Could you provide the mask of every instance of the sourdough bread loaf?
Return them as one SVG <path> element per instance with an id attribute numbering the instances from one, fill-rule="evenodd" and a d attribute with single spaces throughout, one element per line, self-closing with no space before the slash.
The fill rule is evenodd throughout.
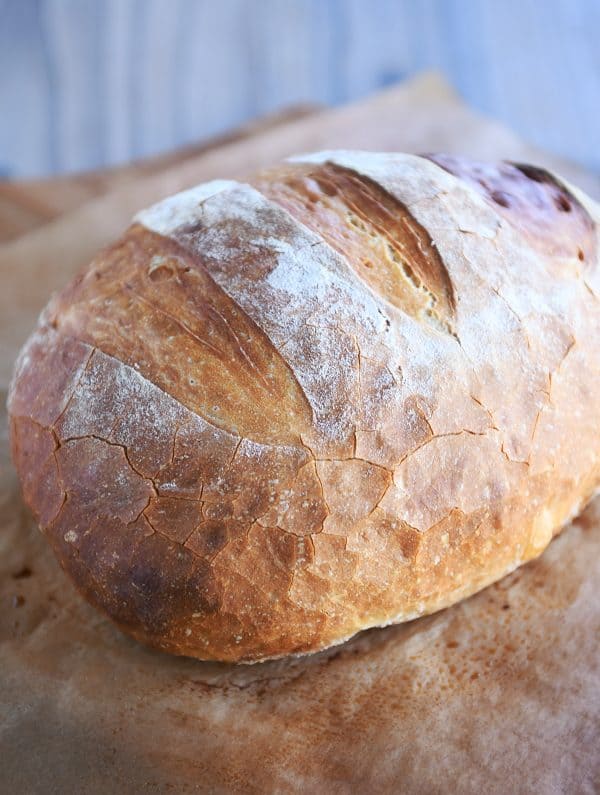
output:
<path id="1" fill-rule="evenodd" d="M 249 662 L 326 648 L 366 628 L 405 621 L 447 606 L 479 590 L 540 553 L 567 520 L 580 510 L 600 485 L 600 319 L 599 206 L 545 170 L 513 163 L 484 164 L 453 156 L 327 152 L 296 159 L 244 183 L 216 181 L 176 195 L 139 214 L 123 237 L 50 302 L 18 360 L 9 398 L 12 450 L 25 498 L 62 564 L 83 594 L 135 638 L 170 652 L 206 659 Z"/>

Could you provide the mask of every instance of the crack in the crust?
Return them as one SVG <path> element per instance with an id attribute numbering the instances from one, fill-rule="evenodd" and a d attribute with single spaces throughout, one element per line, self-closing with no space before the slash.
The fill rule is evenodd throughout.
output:
<path id="1" fill-rule="evenodd" d="M 154 500 L 159 497 L 159 492 L 153 479 L 145 476 L 134 466 L 131 460 L 126 446 L 93 434 L 87 434 L 79 436 L 73 436 L 66 439 L 60 440 L 56 433 L 55 429 L 51 426 L 50 430 L 59 445 L 54 451 L 55 459 L 57 450 L 61 447 L 73 441 L 85 440 L 91 438 L 122 450 L 128 465 L 134 473 L 150 486 L 152 492 L 148 497 L 146 504 L 133 519 L 126 523 L 126 526 L 136 524 L 143 515 L 150 526 L 156 533 L 166 538 L 169 538 L 163 533 L 157 531 L 148 518 L 146 512 Z M 63 481 L 63 490 L 65 494 L 65 498 L 57 515 L 46 527 L 49 529 L 56 521 L 66 502 L 67 491 L 64 487 Z M 58 471 L 60 476 L 60 467 L 56 459 Z"/>
<path id="2" fill-rule="evenodd" d="M 425 533 L 431 533 L 448 521 L 453 515 L 460 515 L 461 520 L 464 524 L 464 519 L 469 515 L 457 506 L 454 506 L 448 510 L 448 512 L 428 528 L 425 530 L 416 530 L 422 534 Z M 413 530 L 418 528 L 413 528 L 409 525 Z"/>
<path id="3" fill-rule="evenodd" d="M 127 527 L 134 525 L 143 517 L 154 533 L 164 538 L 175 545 L 184 546 L 197 527 L 192 530 L 184 542 L 177 541 L 156 528 L 150 520 L 146 512 L 153 502 L 160 496 L 152 479 L 144 476 L 134 467 L 130 460 L 126 447 L 119 443 L 110 441 L 99 436 L 91 434 L 70 437 L 63 440 L 59 440 L 54 429 L 43 426 L 35 420 L 30 420 L 40 427 L 50 430 L 59 446 L 53 451 L 64 494 L 62 503 L 57 513 L 50 522 L 46 523 L 45 530 L 50 530 L 57 521 L 68 500 L 69 492 L 64 486 L 60 467 L 56 458 L 56 453 L 59 448 L 72 441 L 83 440 L 92 438 L 123 450 L 127 462 L 133 472 L 150 485 L 153 493 L 149 495 L 147 503 L 139 512 L 135 518 L 125 523 Z M 189 547 L 185 547 L 197 559 L 207 560 Z M 198 501 L 200 498 L 180 498 L 192 502 Z M 79 559 L 79 551 L 77 550 Z"/>
<path id="4" fill-rule="evenodd" d="M 528 349 L 531 350 L 531 345 L 525 324 L 523 320 L 501 292 L 499 288 L 492 283 L 482 280 L 482 283 L 488 288 L 500 299 L 517 321 L 525 339 Z M 493 244 L 501 259 L 505 262 L 504 254 L 498 247 L 497 237 L 500 226 L 498 227 L 494 238 L 486 238 Z M 475 274 L 477 271 L 471 259 L 465 251 L 462 245 L 461 250 L 465 259 L 470 265 Z"/>
<path id="5" fill-rule="evenodd" d="M 92 434 L 87 434 L 87 436 L 101 440 L 107 443 L 122 447 L 126 458 L 133 471 L 145 479 L 151 480 L 155 487 L 155 482 L 165 465 L 159 466 L 157 470 L 150 476 L 144 475 L 135 468 L 130 461 L 128 451 L 125 445 L 111 440 L 114 436 L 116 429 L 123 418 L 127 414 L 127 404 L 120 413 L 116 415 L 106 437 Z M 49 428 L 55 437 L 60 447 L 60 441 L 55 428 L 62 416 L 66 413 L 82 382 L 84 376 L 88 369 L 93 357 L 98 350 L 94 347 L 87 360 L 86 365 L 80 376 L 67 404 L 59 416 Z M 181 426 L 177 425 L 173 437 L 171 464 L 174 460 L 176 438 Z M 64 443 L 76 438 L 85 438 L 86 434 L 79 437 L 74 436 L 62 441 Z"/>
<path id="6" fill-rule="evenodd" d="M 535 417 L 530 438 L 530 445 L 532 445 L 536 434 L 540 418 L 543 412 L 552 405 L 552 397 L 553 379 L 560 371 L 565 361 L 576 345 L 576 338 L 572 337 L 565 352 L 562 356 L 559 362 L 553 370 L 548 372 L 548 390 L 538 390 L 546 395 L 546 401 L 538 410 Z"/>
<path id="7" fill-rule="evenodd" d="M 317 461 L 333 463 L 340 463 L 350 461 L 354 461 L 366 464 L 367 466 L 384 471 L 392 476 L 394 470 L 380 463 L 376 463 L 367 459 L 355 456 L 351 458 L 322 458 L 316 459 Z"/>
<path id="8" fill-rule="evenodd" d="M 548 375 L 549 381 L 548 399 L 551 400 L 551 395 L 553 384 L 553 379 L 560 371 L 566 359 L 574 348 L 576 344 L 576 338 L 572 337 L 568 344 L 567 348 L 560 361 L 553 371 L 550 371 Z"/>
<path id="9" fill-rule="evenodd" d="M 87 343 L 81 343 L 91 348 L 85 361 L 83 368 L 80 373 L 68 399 L 64 407 L 59 414 L 54 420 L 51 427 L 52 431 L 59 422 L 69 407 L 77 392 L 88 369 L 92 359 L 97 350 L 95 346 L 91 346 Z"/>
<path id="10" fill-rule="evenodd" d="M 318 460 L 315 452 L 306 441 L 300 433 L 300 442 L 303 447 L 307 452 L 310 457 L 315 461 Z"/>
<path id="11" fill-rule="evenodd" d="M 56 453 L 60 447 L 70 442 L 88 439 L 96 439 L 112 447 L 117 447 L 121 449 L 130 468 L 135 474 L 150 485 L 152 492 L 148 497 L 148 501 L 135 517 L 125 524 L 129 526 L 137 523 L 142 515 L 154 532 L 172 543 L 184 546 L 189 539 L 197 529 L 196 526 L 183 542 L 172 538 L 154 526 L 146 513 L 151 504 L 161 496 L 153 479 L 142 474 L 132 463 L 126 446 L 117 442 L 110 441 L 94 434 L 85 434 L 81 436 L 71 436 L 66 439 L 59 439 L 54 428 L 47 428 L 34 420 L 30 420 L 40 427 L 50 431 L 58 445 L 53 451 L 64 495 L 63 501 L 56 515 L 45 527 L 49 529 L 55 524 L 67 500 L 68 492 L 64 485 Z M 198 497 L 186 497 L 168 494 L 169 498 L 202 503 L 202 491 Z M 204 559 L 203 556 L 186 547 L 196 557 Z M 204 489 L 204 484 L 202 484 L 202 490 Z"/>
<path id="12" fill-rule="evenodd" d="M 585 278 L 582 278 L 582 283 L 583 281 L 584 286 L 596 301 L 600 301 L 600 298 L 593 288 Z"/>
<path id="13" fill-rule="evenodd" d="M 525 332 L 525 325 L 523 320 L 510 304 L 506 298 L 499 290 L 495 285 L 489 284 L 488 286 L 497 297 L 501 300 L 511 313 L 516 319 L 524 332 Z M 528 342 L 528 347 L 530 347 L 529 344 Z"/>
<path id="14" fill-rule="evenodd" d="M 506 458 L 508 462 L 521 465 L 530 466 L 530 462 L 529 459 L 524 460 L 520 460 L 511 458 L 505 448 L 504 441 L 502 441 L 500 448 L 501 454 Z"/>
<path id="15" fill-rule="evenodd" d="M 531 351 L 532 349 L 531 343 L 526 325 L 524 321 L 505 297 L 495 285 L 489 285 L 492 290 L 503 302 L 516 319 L 520 325 L 528 350 Z M 499 229 L 501 227 L 498 227 L 496 234 L 492 240 L 493 245 L 504 264 L 506 261 L 504 254 L 498 244 L 497 238 Z"/>
<path id="16" fill-rule="evenodd" d="M 172 437 L 171 452 L 171 456 L 169 461 L 162 464 L 153 475 L 152 479 L 155 484 L 158 482 L 160 486 L 157 486 L 158 491 L 164 490 L 164 483 L 161 482 L 161 476 L 167 468 L 173 465 L 175 460 L 177 439 L 179 434 L 184 428 L 190 424 L 191 419 L 188 419 L 180 424 L 176 424 L 175 430 Z M 177 499 L 194 499 L 194 497 L 180 495 L 175 493 L 167 492 L 167 494 L 163 494 L 163 496 L 168 496 Z"/>
<path id="17" fill-rule="evenodd" d="M 158 535 L 162 535 L 164 536 L 165 534 L 160 532 L 152 523 L 146 512 L 149 506 L 149 505 L 145 506 L 141 513 L 143 514 L 146 521 L 152 530 Z"/>
<path id="18" fill-rule="evenodd" d="M 419 534 L 419 535 L 423 535 L 425 533 L 429 530 L 423 530 L 409 523 L 404 517 L 398 516 L 398 521 L 407 528 Z M 383 509 L 378 509 L 381 510 Z"/>
<path id="19" fill-rule="evenodd" d="M 463 345 L 458 332 L 457 332 L 449 336 L 455 341 L 458 346 L 472 373 L 476 381 L 479 381 L 477 374 L 475 365 L 466 352 Z"/>
<path id="20" fill-rule="evenodd" d="M 315 474 L 320 486 L 321 496 L 323 503 L 325 507 L 326 515 L 323 519 L 321 523 L 321 529 L 317 532 L 322 532 L 324 523 L 327 517 L 331 515 L 331 510 L 329 505 L 325 496 L 325 492 L 321 478 L 318 469 L 317 462 L 315 459 L 314 464 L 314 468 Z"/>
<path id="21" fill-rule="evenodd" d="M 152 526 L 148 521 L 146 516 L 143 514 L 143 520 L 148 526 L 152 532 L 149 533 L 145 531 L 139 534 L 137 538 L 135 538 L 133 543 L 129 550 L 130 559 L 135 561 L 135 556 L 138 550 L 146 540 L 147 538 L 154 537 L 154 535 L 160 536 L 161 534 L 156 532 Z"/>
<path id="22" fill-rule="evenodd" d="M 115 363 L 117 367 L 123 367 L 132 372 L 138 377 L 155 389 L 166 398 L 188 413 L 194 418 L 201 421 L 211 428 L 231 438 L 238 438 L 238 434 L 217 424 L 209 418 L 200 413 L 196 408 L 192 409 L 187 405 L 160 386 L 138 370 L 135 366 L 130 365 L 104 350 L 100 346 L 91 344 L 83 341 L 76 337 L 59 329 L 58 332 L 65 339 L 73 340 L 91 348 L 90 358 L 93 353 L 98 352 L 108 359 Z M 309 406 L 308 399 L 302 389 L 301 390 Z M 187 420 L 181 427 L 189 424 L 190 420 Z M 278 446 L 275 442 L 269 446 Z"/>
<path id="23" fill-rule="evenodd" d="M 131 461 L 129 455 L 126 445 L 115 441 L 111 441 L 98 435 L 92 434 L 85 434 L 81 435 L 75 435 L 61 440 L 61 446 L 62 446 L 71 442 L 88 439 L 94 439 L 114 447 L 120 448 L 123 452 L 127 462 L 133 472 L 138 475 L 141 479 L 149 482 L 150 483 L 156 497 L 159 496 L 154 482 L 152 478 L 146 476 L 135 467 Z"/>
<path id="24" fill-rule="evenodd" d="M 61 504 L 56 513 L 45 526 L 50 527 L 54 524 L 62 511 L 67 500 L 67 490 L 65 486 L 61 468 L 59 461 L 56 455 L 61 445 L 60 440 L 53 426 L 49 427 L 26 415 L 12 415 L 14 420 L 19 420 L 29 422 L 35 425 L 43 431 L 51 434 L 54 446 L 50 454 L 54 460 L 62 497 Z"/>
<path id="25" fill-rule="evenodd" d="M 374 514 L 376 510 L 380 509 L 381 504 L 390 489 L 394 483 L 393 478 L 390 478 L 386 484 L 384 490 L 371 509 L 365 516 L 364 519 L 367 519 Z"/>
<path id="26" fill-rule="evenodd" d="M 331 511 L 326 499 L 322 481 L 318 471 L 317 460 L 313 456 L 313 460 L 307 462 L 298 469 L 294 483 L 296 483 L 300 475 L 300 471 L 311 464 L 314 466 L 314 473 L 319 484 L 321 500 L 322 500 L 326 514 L 321 523 L 321 526 L 319 530 L 313 532 L 311 535 L 316 535 L 322 532 L 325 520 L 331 515 Z M 287 531 L 282 528 L 278 528 L 284 532 L 297 537 L 303 537 L 307 534 L 297 533 L 291 530 Z M 284 513 L 282 518 L 285 518 L 290 509 L 288 508 Z M 257 521 L 263 517 L 261 516 L 255 521 Z M 268 513 L 269 509 L 265 512 Z"/>
<path id="27" fill-rule="evenodd" d="M 477 372 L 477 368 L 465 350 L 458 333 L 454 333 L 453 337 L 459 348 L 476 383 L 481 383 Z M 491 429 L 503 433 L 497 426 L 492 411 L 478 398 L 474 396 L 471 391 L 470 396 L 475 402 L 481 406 L 488 415 L 492 421 Z M 521 326 L 524 332 L 525 339 L 529 348 L 530 345 L 528 337 L 522 322 L 521 321 Z M 502 296 L 498 294 L 500 299 L 504 301 L 508 307 L 508 308 L 512 310 L 510 306 Z M 469 258 L 465 254 L 465 258 L 470 262 Z M 513 314 L 518 317 L 514 311 Z"/>
<path id="28" fill-rule="evenodd" d="M 201 523 L 193 528 L 184 540 L 175 539 L 173 538 L 163 531 L 159 530 L 152 522 L 146 513 L 152 501 L 147 504 L 139 516 L 143 515 L 145 520 L 156 534 L 164 538 L 171 543 L 180 546 L 185 547 L 193 556 L 203 560 L 208 560 L 206 557 L 201 555 L 186 545 L 189 540 L 199 527 Z M 138 516 L 135 521 L 138 521 L 140 517 Z M 133 522 L 127 523 L 132 524 Z"/>
<path id="29" fill-rule="evenodd" d="M 550 393 L 550 389 L 542 389 L 542 387 L 538 387 L 537 391 L 541 393 L 546 398 L 546 402 L 549 406 L 552 402 L 552 397 Z M 550 373 L 548 373 L 548 386 L 550 386 Z"/>
<path id="30" fill-rule="evenodd" d="M 45 529 L 47 530 L 51 529 L 58 520 L 68 500 L 68 491 L 63 487 L 63 495 L 61 504 L 58 510 L 53 518 L 45 525 Z"/>
<path id="31" fill-rule="evenodd" d="M 205 558 L 199 555 L 197 556 L 207 560 L 212 565 L 218 557 L 222 555 L 225 551 L 234 541 L 238 540 L 240 536 L 233 537 L 229 536 L 228 537 L 224 545 L 213 554 L 209 555 Z M 244 535 L 246 542 L 253 527 L 258 524 L 260 526 L 258 519 L 254 519 L 250 524 L 244 526 Z M 185 548 L 193 552 L 191 548 L 187 546 L 187 542 L 186 540 Z"/>
<path id="32" fill-rule="evenodd" d="M 305 440 L 301 438 L 301 443 L 303 447 L 305 447 L 309 454 L 315 462 L 334 463 L 340 463 L 352 461 L 356 461 L 385 471 L 393 475 L 393 470 L 385 465 L 355 455 L 346 457 L 318 457 L 316 454 Z M 370 430 L 368 429 L 358 429 L 361 430 Z"/>
<path id="33" fill-rule="evenodd" d="M 178 493 L 169 491 L 159 491 L 158 499 L 170 499 L 185 502 L 199 502 L 203 503 L 207 502 L 201 499 L 204 484 L 200 483 L 201 491 L 199 495 L 193 494 Z"/>
<path id="34" fill-rule="evenodd" d="M 319 473 L 319 468 L 316 461 L 312 461 L 315 468 L 315 474 L 319 482 L 319 486 L 321 490 L 321 498 L 325 507 L 326 514 L 321 523 L 321 531 L 323 530 L 323 526 L 328 516 L 331 516 L 331 510 L 325 496 L 325 490 L 323 487 L 323 482 Z"/>
<path id="35" fill-rule="evenodd" d="M 160 467 L 155 475 L 156 479 L 158 476 L 167 466 L 173 465 L 175 458 L 175 454 L 177 439 L 179 433 L 182 428 L 189 423 L 189 421 L 181 425 L 177 424 L 172 438 L 172 442 L 171 457 L 168 463 Z"/>
<path id="36" fill-rule="evenodd" d="M 227 465 L 227 470 L 229 470 L 233 464 L 234 461 L 241 445 L 244 439 L 241 435 L 234 449 L 230 460 L 228 464 Z"/>
<path id="37" fill-rule="evenodd" d="M 525 324 L 523 320 L 506 298 L 500 291 L 499 287 L 489 282 L 482 282 L 500 299 L 517 321 L 525 339 L 528 349 L 531 350 L 531 345 Z M 498 246 L 497 238 L 500 227 L 499 225 L 493 238 L 485 238 L 493 244 L 501 259 L 505 261 L 504 255 Z M 465 251 L 464 246 L 460 248 L 465 259 L 471 266 L 474 272 L 477 272 L 472 261 Z"/>
<path id="38" fill-rule="evenodd" d="M 530 446 L 533 445 L 539 422 L 541 415 L 548 404 L 544 404 L 537 412 L 533 423 L 531 435 L 530 440 Z"/>
<path id="39" fill-rule="evenodd" d="M 420 418 L 425 422 L 428 428 L 431 435 L 435 437 L 435 433 L 428 418 L 427 417 L 423 408 L 418 401 L 415 401 L 414 406 L 415 409 Z"/>
<path id="40" fill-rule="evenodd" d="M 464 434 L 481 437 L 487 435 L 487 432 L 478 432 L 467 429 L 461 429 L 463 430 L 434 435 L 406 453 L 398 462 L 397 467 L 400 467 L 407 459 L 432 442 L 438 439 L 457 436 Z"/>
<path id="41" fill-rule="evenodd" d="M 357 374 L 358 396 L 359 402 L 362 406 L 363 398 L 362 382 L 361 373 L 361 352 L 357 337 L 355 334 L 351 334 L 352 338 L 356 348 L 357 362 Z"/>
<path id="42" fill-rule="evenodd" d="M 391 326 L 391 323 L 390 319 L 387 314 L 386 314 L 382 311 L 381 307 L 377 306 L 377 311 L 379 315 L 383 318 L 385 325 L 385 332 L 388 332 Z"/>
<path id="43" fill-rule="evenodd" d="M 288 594 L 293 584 L 294 574 L 294 568 L 287 567 L 275 554 L 270 557 L 270 562 L 275 564 L 276 568 L 289 580 L 289 584 L 286 590 L 286 595 Z M 278 525 L 275 525 L 274 528 L 286 535 L 286 531 Z M 298 538 L 302 538 L 302 536 L 298 536 L 295 534 L 291 534 Z"/>
<path id="44" fill-rule="evenodd" d="M 491 410 L 486 407 L 481 400 L 471 393 L 470 394 L 470 398 L 484 410 L 488 416 L 491 422 L 490 429 L 500 432 L 500 429 L 496 426 L 495 419 Z"/>
<path id="45" fill-rule="evenodd" d="M 341 591 L 338 593 L 330 591 L 327 594 L 327 599 L 334 607 L 328 608 L 326 603 L 320 608 L 323 615 L 336 619 L 337 613 L 335 606 L 342 607 L 347 609 L 348 605 L 346 595 Z M 356 562 L 359 557 L 357 553 L 348 550 L 348 537 L 333 533 L 324 532 L 319 537 L 325 539 L 329 538 L 339 540 L 343 545 L 342 552 L 346 557 L 346 561 L 356 569 Z M 328 575 L 324 576 L 318 572 L 320 565 L 315 563 L 311 569 L 311 573 L 319 579 L 328 583 L 329 579 Z"/>
<path id="46" fill-rule="evenodd" d="M 147 521 L 147 517 L 145 511 L 149 508 L 152 503 L 154 495 L 150 494 L 147 501 L 146 505 L 142 508 L 134 519 L 126 523 L 126 526 L 134 525 L 139 521 L 142 516 L 142 514 Z"/>

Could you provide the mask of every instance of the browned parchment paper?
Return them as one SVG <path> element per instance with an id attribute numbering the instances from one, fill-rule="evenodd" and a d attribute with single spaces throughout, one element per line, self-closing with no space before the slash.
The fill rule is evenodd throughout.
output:
<path id="1" fill-rule="evenodd" d="M 366 632 L 340 648 L 316 656 L 246 667 L 205 664 L 149 651 L 126 638 L 79 598 L 55 561 L 20 500 L 15 476 L 9 462 L 4 412 L 0 422 L 0 793 L 478 793 L 594 793 L 600 790 L 600 500 L 555 541 L 543 557 L 457 607 L 403 626 Z M 6 289 L 0 297 L 3 388 L 19 339 L 25 334 L 45 296 L 87 258 L 91 248 L 119 230 L 134 208 L 199 179 L 241 172 L 288 151 L 340 144 L 417 150 L 460 149 L 484 156 L 508 156 L 548 163 L 501 128 L 473 116 L 437 81 L 425 80 L 355 106 L 290 123 L 276 148 L 276 127 L 257 140 L 233 143 L 203 161 L 200 156 L 111 192 L 0 249 L 0 270 Z M 11 317 L 18 322 L 18 332 L 7 335 Z M 31 299 L 26 284 L 36 278 Z M 584 186 L 594 192 L 593 179 Z"/>

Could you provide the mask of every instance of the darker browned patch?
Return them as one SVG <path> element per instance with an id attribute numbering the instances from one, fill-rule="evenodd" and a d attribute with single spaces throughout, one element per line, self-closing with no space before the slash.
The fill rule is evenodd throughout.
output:
<path id="1" fill-rule="evenodd" d="M 447 331 L 454 312 L 454 293 L 448 273 L 428 232 L 413 216 L 408 208 L 371 179 L 352 170 L 332 163 L 320 164 L 291 164 L 258 176 L 250 182 L 266 196 L 283 207 L 302 223 L 321 236 L 346 258 L 357 274 L 380 296 L 409 314 Z"/>
<path id="2" fill-rule="evenodd" d="M 545 169 L 533 165 L 507 162 L 485 163 L 449 154 L 436 154 L 426 156 L 448 172 L 458 177 L 483 196 L 494 206 L 497 212 L 519 230 L 534 248 L 551 257 L 570 258 L 589 263 L 594 261 L 597 233 L 595 224 L 589 213 L 567 187 L 556 177 Z"/>
<path id="3" fill-rule="evenodd" d="M 215 519 L 207 519 L 200 523 L 186 542 L 186 546 L 198 555 L 210 560 L 225 547 L 231 537 L 237 537 L 247 532 L 247 527 L 231 521 Z"/>
<path id="4" fill-rule="evenodd" d="M 197 501 L 157 496 L 151 481 L 143 477 L 132 468 L 125 447 L 94 436 L 89 436 L 60 442 L 52 455 L 62 488 L 54 487 L 59 498 L 63 489 L 66 496 L 55 517 L 43 523 L 45 531 L 61 562 L 88 599 L 105 610 L 115 621 L 137 635 L 141 634 L 150 642 L 157 642 L 175 632 L 193 611 L 209 616 L 219 609 L 220 596 L 208 563 L 183 546 L 179 534 L 197 522 L 200 506 Z M 44 473 L 37 473 L 37 494 L 30 500 L 36 507 Z M 156 524 L 156 533 L 143 515 L 147 510 Z"/>
<path id="5" fill-rule="evenodd" d="M 90 601 L 105 611 L 121 626 L 147 642 L 160 644 L 163 638 L 169 638 L 194 611 L 206 617 L 214 615 L 219 610 L 220 596 L 208 562 L 199 558 L 191 551 L 157 533 L 148 532 L 148 526 L 142 519 L 128 525 L 116 518 L 101 517 L 88 523 L 85 511 L 75 500 L 47 533 L 62 565 L 67 569 L 78 587 Z M 73 532 L 77 533 L 77 540 L 69 541 Z"/>
<path id="6" fill-rule="evenodd" d="M 284 532 L 277 528 L 264 527 L 265 545 L 270 557 L 277 567 L 281 568 L 286 572 L 291 572 L 296 562 L 298 538 L 289 533 Z"/>
<path id="7" fill-rule="evenodd" d="M 28 566 L 24 566 L 16 572 L 12 574 L 12 579 L 25 579 L 31 577 L 33 573 L 32 569 Z"/>
<path id="8" fill-rule="evenodd" d="M 419 532 L 407 526 L 403 526 L 395 532 L 403 556 L 409 560 L 414 560 L 419 550 L 421 539 Z"/>

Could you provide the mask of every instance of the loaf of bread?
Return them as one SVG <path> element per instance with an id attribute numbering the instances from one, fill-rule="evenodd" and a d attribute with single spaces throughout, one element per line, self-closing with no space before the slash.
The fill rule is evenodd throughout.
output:
<path id="1" fill-rule="evenodd" d="M 123 237 L 50 302 L 18 360 L 9 397 L 13 457 L 28 504 L 59 559 L 83 594 L 135 638 L 167 651 L 206 659 L 249 662 L 324 649 L 370 627 L 409 620 L 464 599 L 540 553 L 568 519 L 578 512 L 600 486 L 600 316 L 599 207 L 581 192 L 538 167 L 508 163 L 486 164 L 452 156 L 327 152 L 292 160 L 245 183 L 218 180 L 174 196 L 140 213 Z"/>

